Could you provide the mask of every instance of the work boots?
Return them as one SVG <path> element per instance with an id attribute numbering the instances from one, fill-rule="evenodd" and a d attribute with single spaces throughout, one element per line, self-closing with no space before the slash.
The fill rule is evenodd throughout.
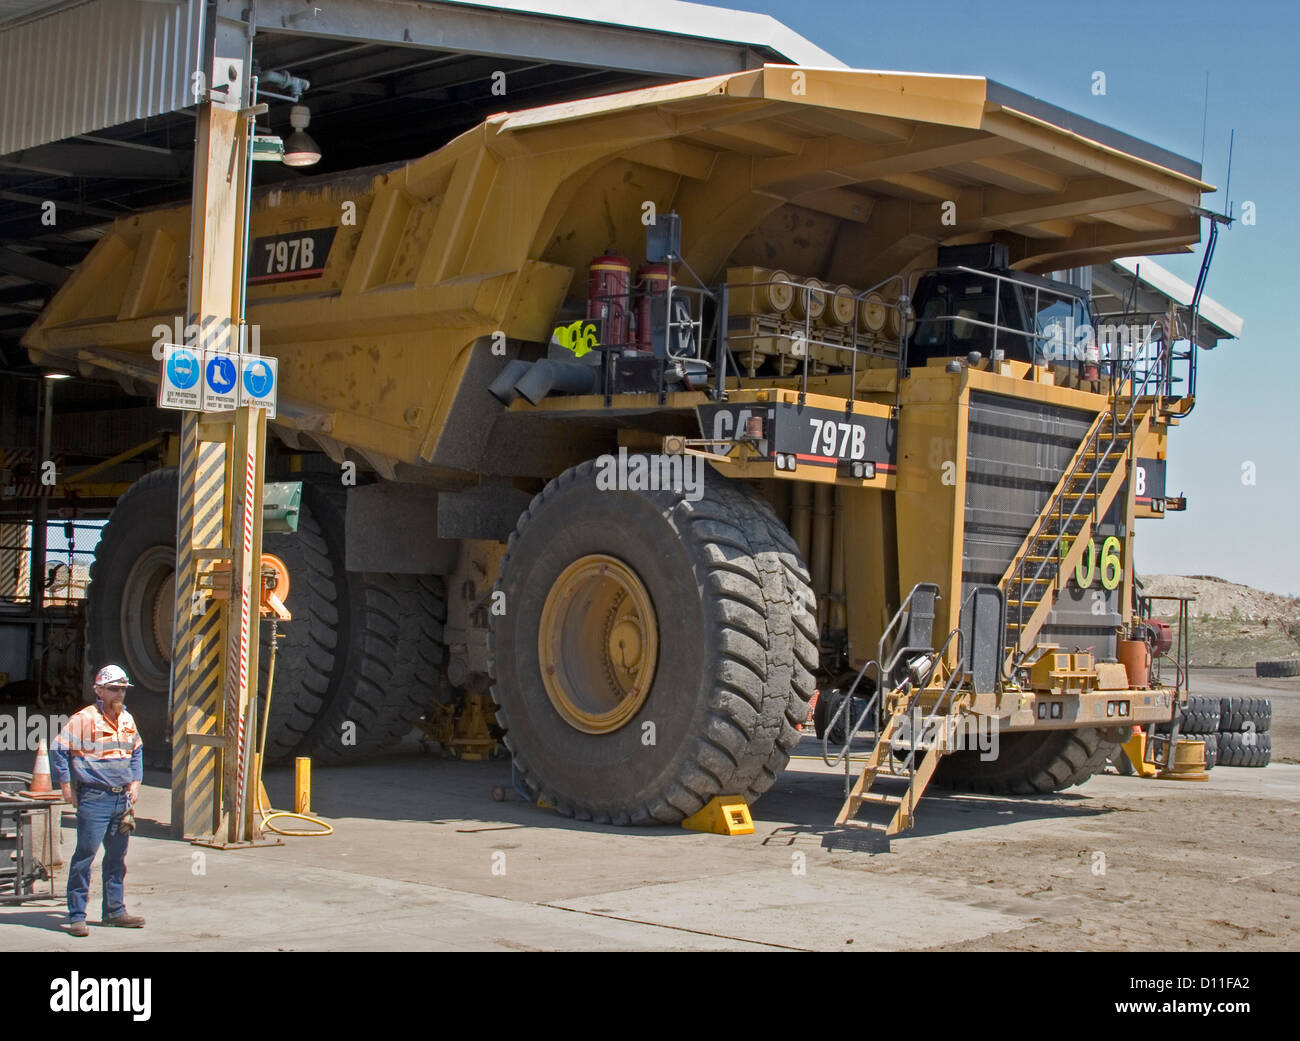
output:
<path id="1" fill-rule="evenodd" d="M 102 923 L 105 926 L 111 926 L 129 928 L 141 928 L 145 926 L 146 922 L 145 918 L 138 916 L 133 916 L 125 913 L 116 917 L 104 919 Z"/>

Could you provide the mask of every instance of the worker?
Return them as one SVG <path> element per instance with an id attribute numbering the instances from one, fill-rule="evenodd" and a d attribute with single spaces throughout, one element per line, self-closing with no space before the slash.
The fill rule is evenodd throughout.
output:
<path id="1" fill-rule="evenodd" d="M 85 921 L 94 856 L 101 843 L 104 848 L 103 870 L 102 925 L 137 928 L 145 926 L 145 918 L 128 914 L 124 902 L 125 861 L 130 831 L 134 826 L 133 809 L 143 779 L 143 745 L 133 718 L 123 705 L 128 687 L 133 686 L 123 668 L 112 664 L 101 667 L 94 680 L 95 703 L 74 714 L 57 736 L 50 750 L 51 771 L 65 798 L 76 808 L 77 844 L 68 872 L 67 899 L 70 935 L 83 937 L 90 934 Z"/>

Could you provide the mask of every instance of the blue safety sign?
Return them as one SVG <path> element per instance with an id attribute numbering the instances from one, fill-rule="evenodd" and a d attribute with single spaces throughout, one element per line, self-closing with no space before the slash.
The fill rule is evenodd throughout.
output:
<path id="1" fill-rule="evenodd" d="M 239 402 L 241 406 L 252 405 L 266 408 L 268 420 L 275 418 L 277 397 L 277 375 L 278 363 L 276 358 L 257 355 L 240 355 L 239 359 L 240 363 L 240 377 Z"/>
<path id="2" fill-rule="evenodd" d="M 204 412 L 219 412 L 230 411 L 238 407 L 238 356 L 216 351 L 206 351 L 204 363 L 204 381 L 202 407 Z"/>
<path id="3" fill-rule="evenodd" d="M 199 384 L 202 373 L 202 352 L 193 347 L 171 344 L 163 344 L 163 369 L 158 402 L 160 407 L 190 410 L 199 410 L 201 406 L 201 389 Z"/>
<path id="4" fill-rule="evenodd" d="M 233 360 L 228 355 L 214 354 L 209 356 L 206 367 L 206 374 L 209 385 L 214 392 L 221 394 L 227 393 L 235 388 L 236 380 L 236 366 Z"/>

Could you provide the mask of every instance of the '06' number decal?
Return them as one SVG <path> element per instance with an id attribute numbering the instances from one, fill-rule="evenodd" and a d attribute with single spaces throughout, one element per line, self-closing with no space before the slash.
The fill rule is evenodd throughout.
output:
<path id="1" fill-rule="evenodd" d="M 1100 552 L 1100 570 L 1098 567 L 1098 547 L 1095 540 L 1089 540 L 1074 570 L 1075 581 L 1079 588 L 1085 589 L 1093 585 L 1097 578 L 1099 570 L 1102 587 L 1107 590 L 1113 590 L 1119 587 L 1123 576 L 1120 539 L 1115 536 L 1108 536 L 1102 543 Z M 1059 552 L 1062 560 L 1068 555 L 1069 549 L 1066 540 L 1062 539 Z"/>

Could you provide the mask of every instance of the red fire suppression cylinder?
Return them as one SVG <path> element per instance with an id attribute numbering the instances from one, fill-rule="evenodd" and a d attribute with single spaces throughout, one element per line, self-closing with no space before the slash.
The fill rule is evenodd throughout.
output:
<path id="1" fill-rule="evenodd" d="M 593 259 L 589 267 L 587 310 L 587 319 L 597 324 L 600 343 L 604 346 L 625 346 L 629 344 L 630 311 L 630 294 L 632 270 L 630 261 L 611 252 Z"/>
<path id="2" fill-rule="evenodd" d="M 637 272 L 638 293 L 636 305 L 636 345 L 638 350 L 645 352 L 653 352 L 651 308 L 651 296 L 666 294 L 668 290 L 669 276 L 668 266 L 660 264 L 643 265 Z"/>

